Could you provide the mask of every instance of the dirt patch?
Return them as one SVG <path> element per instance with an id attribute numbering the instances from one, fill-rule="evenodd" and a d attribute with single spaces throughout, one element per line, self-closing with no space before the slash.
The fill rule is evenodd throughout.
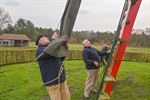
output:
<path id="1" fill-rule="evenodd" d="M 48 96 L 44 96 L 39 100 L 50 100 L 50 97 Z"/>
<path id="2" fill-rule="evenodd" d="M 10 89 L 2 89 L 0 92 L 0 94 L 3 94 L 8 93 L 14 90 L 13 88 L 8 88 Z"/>
<path id="3" fill-rule="evenodd" d="M 78 100 L 90 100 L 90 98 L 85 98 L 84 96 L 80 96 Z"/>
<path id="4" fill-rule="evenodd" d="M 133 82 L 134 78 L 135 77 L 129 76 L 124 80 L 118 80 L 114 83 L 113 84 L 113 90 L 115 90 L 119 85 L 124 83 L 127 84 Z"/>
<path id="5" fill-rule="evenodd" d="M 74 87 L 73 86 L 69 86 L 69 91 L 70 93 L 74 93 L 75 91 Z"/>
<path id="6" fill-rule="evenodd" d="M 1 70 L 0 71 L 0 76 L 2 76 L 6 75 L 6 72 L 5 72 Z"/>

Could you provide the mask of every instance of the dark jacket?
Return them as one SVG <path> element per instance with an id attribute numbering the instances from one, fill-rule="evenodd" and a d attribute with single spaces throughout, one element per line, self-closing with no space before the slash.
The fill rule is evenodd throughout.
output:
<path id="1" fill-rule="evenodd" d="M 105 53 L 109 50 L 111 49 L 107 47 L 103 47 L 100 52 L 103 53 Z M 107 53 L 105 56 L 101 57 L 101 59 L 105 59 L 107 61 L 110 54 L 111 53 Z"/>
<path id="2" fill-rule="evenodd" d="M 95 49 L 96 48 L 91 47 L 89 48 L 84 48 L 83 53 L 82 51 L 82 56 L 85 63 L 86 69 L 89 70 L 93 69 L 97 69 L 100 67 L 96 67 L 94 64 L 94 61 L 97 61 L 99 64 L 100 66 L 101 60 L 101 56 L 105 56 L 106 54 L 106 52 L 104 52 L 102 53 Z"/>
<path id="3" fill-rule="evenodd" d="M 65 58 L 58 58 L 51 56 L 47 54 L 43 54 L 38 60 L 39 65 L 42 78 L 43 82 L 45 83 L 50 81 L 56 78 L 58 75 L 60 68 L 61 65 L 64 59 Z M 36 52 L 36 57 L 40 55 L 41 54 L 43 50 L 46 46 L 39 46 Z M 60 83 L 64 82 L 66 79 L 65 74 L 65 70 L 63 70 L 63 71 L 60 78 Z M 44 85 L 48 86 L 54 85 L 58 84 L 58 78 L 57 80 L 47 84 Z M 63 67 L 64 69 L 64 66 Z"/>

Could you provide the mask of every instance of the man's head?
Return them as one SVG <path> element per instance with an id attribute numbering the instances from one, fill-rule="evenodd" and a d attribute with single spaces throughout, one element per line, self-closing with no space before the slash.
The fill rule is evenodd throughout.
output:
<path id="1" fill-rule="evenodd" d="M 107 43 L 105 41 L 103 42 L 102 43 L 102 47 L 107 47 Z"/>
<path id="2" fill-rule="evenodd" d="M 36 41 L 36 45 L 48 45 L 50 41 L 49 40 L 47 36 L 45 35 L 42 35 L 38 36 L 38 37 Z"/>
<path id="3" fill-rule="evenodd" d="M 92 44 L 91 43 L 88 39 L 86 39 L 81 43 L 85 46 L 83 47 L 91 47 Z"/>

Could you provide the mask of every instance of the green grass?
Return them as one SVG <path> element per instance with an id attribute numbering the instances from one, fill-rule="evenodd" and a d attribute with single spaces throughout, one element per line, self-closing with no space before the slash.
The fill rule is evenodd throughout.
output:
<path id="1" fill-rule="evenodd" d="M 0 67 L 0 100 L 43 100 L 44 96 L 48 96 L 47 91 L 43 85 L 42 87 L 42 83 L 38 65 L 37 63 L 28 63 L 24 64 L 18 64 Z M 149 96 L 150 90 L 150 85 L 149 87 L 150 80 L 149 75 L 150 77 L 150 63 L 129 62 L 122 62 L 120 70 L 118 76 L 118 80 L 120 80 L 116 82 L 116 87 L 113 92 L 111 96 L 112 100 L 150 100 L 150 94 Z M 71 93 L 71 100 L 83 100 L 83 93 L 86 76 L 86 71 L 84 65 L 84 63 L 80 60 L 67 60 L 69 61 L 65 61 L 65 66 L 66 70 L 67 80 Z M 94 99 L 96 95 L 92 94 L 90 100 L 94 100 Z M 128 78 L 130 79 L 125 79 Z"/>

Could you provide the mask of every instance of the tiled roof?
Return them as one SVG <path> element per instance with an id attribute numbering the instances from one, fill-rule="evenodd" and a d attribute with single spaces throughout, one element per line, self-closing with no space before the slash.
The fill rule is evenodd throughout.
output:
<path id="1" fill-rule="evenodd" d="M 0 39 L 6 40 L 4 39 L 13 40 L 30 40 L 26 35 L 14 34 L 2 34 L 1 36 L 0 34 Z"/>

